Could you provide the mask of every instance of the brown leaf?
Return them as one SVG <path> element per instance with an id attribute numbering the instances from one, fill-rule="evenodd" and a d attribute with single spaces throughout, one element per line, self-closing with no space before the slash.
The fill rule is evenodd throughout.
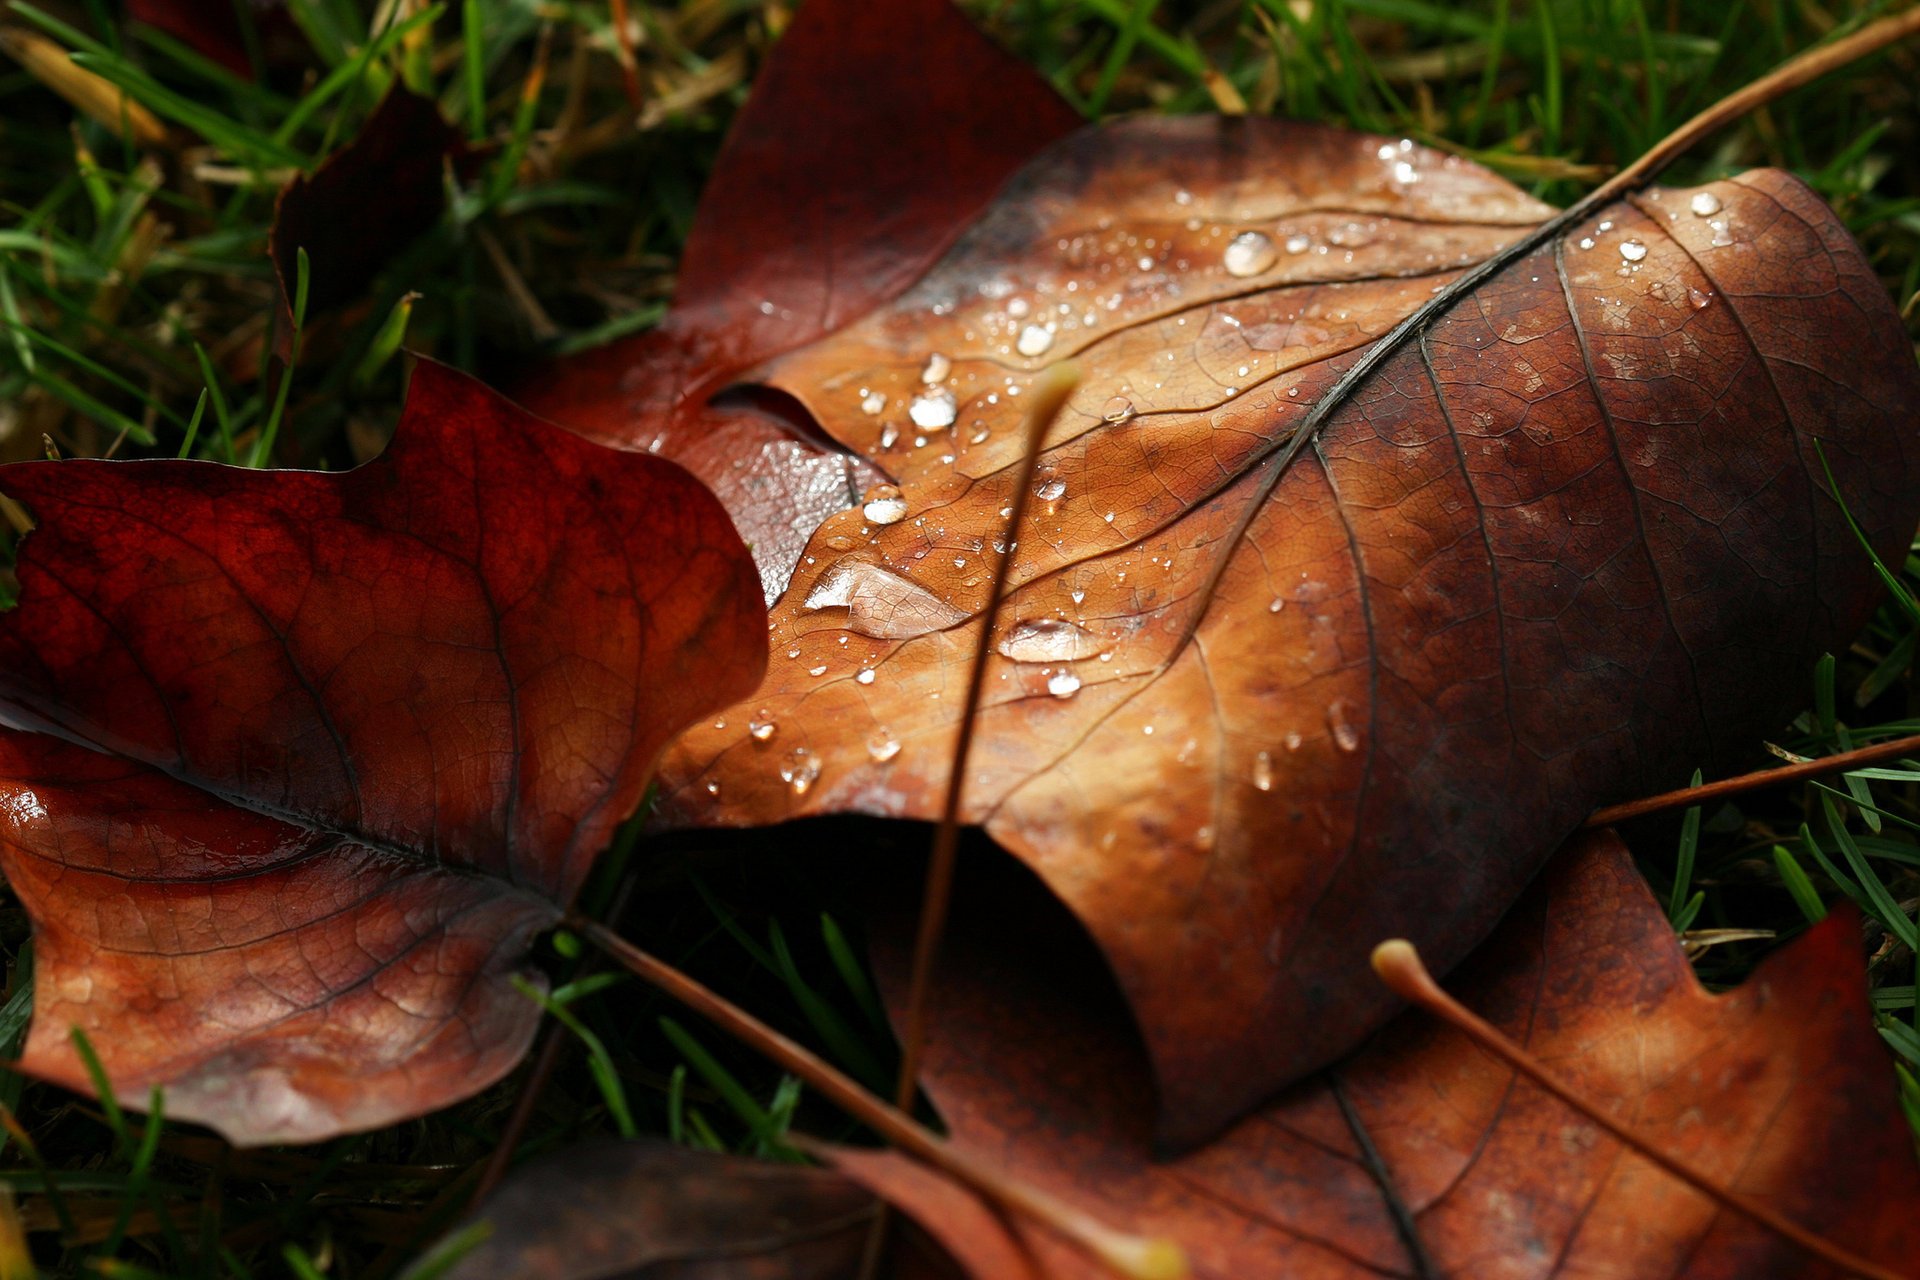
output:
<path id="1" fill-rule="evenodd" d="M 1075 359 L 1083 389 L 1051 433 L 996 643 L 963 814 L 1037 869 L 1098 938 L 1143 1026 L 1159 1079 L 1168 1141 L 1197 1141 L 1272 1090 L 1350 1049 L 1393 1008 L 1363 965 L 1371 942 L 1404 933 L 1444 970 L 1482 937 L 1547 855 L 1594 806 L 1674 782 L 1685 768 L 1745 746 L 1771 725 L 1810 657 L 1850 636 L 1874 599 L 1873 573 L 1822 478 L 1819 442 L 1847 502 L 1884 556 L 1902 547 L 1920 513 L 1912 472 L 1920 379 L 1887 295 L 1832 213 L 1793 178 L 1761 171 L 1693 192 L 1648 190 L 1544 237 L 1348 387 L 1341 378 L 1393 325 L 1552 212 L 1477 166 L 1409 144 L 1283 121 L 1139 119 L 1083 132 L 1032 164 L 936 268 L 889 304 L 745 375 L 798 400 L 832 438 L 884 469 L 899 489 L 823 522 L 773 613 L 773 665 L 760 692 L 677 747 L 662 774 L 668 813 L 681 822 L 755 824 L 838 810 L 930 818 L 942 808 L 965 671 L 1004 536 L 1023 392 L 1048 360 Z M 1281 465 L 1299 430 L 1315 432 L 1291 466 Z"/>
<path id="2" fill-rule="evenodd" d="M 817 433 L 778 402 L 711 398 L 756 363 L 836 329 L 908 286 L 946 249 L 1021 163 L 1080 123 L 1051 90 L 982 36 L 945 0 L 814 0 L 801 7 L 736 121 L 706 189 L 685 248 L 674 310 L 657 331 L 555 364 L 514 394 L 531 409 L 609 444 L 668 454 L 702 478 L 722 497 L 756 556 L 769 600 L 780 594 L 813 530 L 881 477 L 866 462 L 820 446 Z"/>
<path id="3" fill-rule="evenodd" d="M 0 468 L 0 487 L 39 521 L 18 548 L 19 606 L 0 616 L 0 865 L 36 925 L 34 1016 L 22 1068 L 73 1089 L 89 1088 L 68 1028 L 84 1028 L 120 1097 L 136 1106 L 164 1086 L 168 1115 L 205 1122 L 241 1144 L 310 1139 L 387 1124 L 463 1098 L 500 1078 L 523 1053 L 540 1009 L 511 985 L 529 937 L 558 920 L 617 824 L 636 807 L 667 739 L 750 685 L 762 669 L 763 616 L 747 554 L 709 493 L 669 462 L 604 449 L 532 418 L 464 376 L 425 361 L 415 368 L 405 417 L 386 456 L 351 473 L 257 472 L 190 461 L 26 463 Z"/>
<path id="4" fill-rule="evenodd" d="M 1200 1277 L 1420 1275 L 1402 1228 L 1417 1237 L 1435 1277 L 1621 1276 L 1736 1277 L 1827 1275 L 1782 1241 L 1670 1178 L 1454 1032 L 1418 1013 L 1405 1014 L 1354 1059 L 1268 1103 L 1206 1148 L 1160 1164 L 1151 1159 L 1149 1076 L 1112 987 L 1056 903 L 1003 879 L 977 886 L 989 895 L 951 949 L 933 992 L 925 1084 L 959 1145 L 1107 1220 L 1184 1243 Z M 1452 983 L 1464 1001 L 1603 1107 L 1749 1196 L 1865 1255 L 1902 1269 L 1920 1252 L 1920 1170 L 1867 1010 L 1854 914 L 1838 915 L 1764 963 L 1743 988 L 1719 997 L 1703 992 L 1624 849 L 1606 832 L 1574 841 Z M 885 1157 L 846 1166 L 941 1234 L 947 1211 L 924 1194 L 925 1171 L 900 1181 Z M 1042 1229 L 1016 1228 L 1048 1276 L 1104 1274 Z M 900 995 L 911 922 L 898 921 L 878 951 L 882 982 Z"/>
<path id="5" fill-rule="evenodd" d="M 522 1167 L 469 1219 L 490 1224 L 489 1236 L 445 1274 L 449 1280 L 586 1280 L 611 1276 L 691 1280 L 837 1280 L 854 1275 L 875 1215 L 872 1195 L 830 1171 L 681 1149 L 656 1141 L 598 1142 L 577 1145 Z"/>

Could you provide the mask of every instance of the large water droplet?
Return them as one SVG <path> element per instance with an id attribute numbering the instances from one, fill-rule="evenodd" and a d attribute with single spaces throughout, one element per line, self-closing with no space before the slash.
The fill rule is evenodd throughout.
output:
<path id="1" fill-rule="evenodd" d="M 810 611 L 844 606 L 849 612 L 847 628 L 858 633 L 882 639 L 907 639 L 963 622 L 967 615 L 918 584 L 873 561 L 851 555 L 834 563 L 817 581 L 802 603 Z"/>
<path id="2" fill-rule="evenodd" d="M 1223 266 L 1229 275 L 1242 278 L 1257 275 L 1271 268 L 1277 258 L 1277 251 L 1270 237 L 1258 231 L 1246 231 L 1235 236 L 1227 245 L 1223 255 Z"/>
<path id="3" fill-rule="evenodd" d="M 874 670 L 870 668 L 863 668 L 856 674 L 855 678 L 856 682 L 862 685 L 870 685 L 874 683 L 876 678 L 876 674 Z"/>
<path id="4" fill-rule="evenodd" d="M 1735 243 L 1730 228 L 1729 219 L 1717 218 L 1708 223 L 1714 234 L 1710 243 L 1716 247 L 1723 247 Z"/>
<path id="5" fill-rule="evenodd" d="M 1254 759 L 1252 778 L 1253 784 L 1259 791 L 1266 792 L 1272 789 L 1275 778 L 1271 754 L 1264 750 L 1257 753 Z"/>
<path id="6" fill-rule="evenodd" d="M 883 763 L 895 757 L 901 751 L 901 745 L 884 726 L 877 728 L 868 739 L 866 745 L 869 758 L 875 763 Z"/>
<path id="7" fill-rule="evenodd" d="M 957 415 L 957 403 L 955 395 L 950 389 L 939 387 L 924 390 L 915 396 L 909 404 L 909 416 L 916 425 L 923 428 L 942 428 L 951 426 Z"/>
<path id="8" fill-rule="evenodd" d="M 872 391 L 865 394 L 860 406 L 863 412 L 870 416 L 879 414 L 884 410 L 888 401 L 886 395 L 878 391 Z"/>
<path id="9" fill-rule="evenodd" d="M 1047 683 L 1048 692 L 1057 698 L 1070 698 L 1080 690 L 1082 683 L 1079 677 L 1069 670 L 1063 670 L 1050 677 Z"/>
<path id="10" fill-rule="evenodd" d="M 1067 489 L 1066 483 L 1062 480 L 1055 478 L 1048 478 L 1043 480 L 1035 490 L 1036 496 L 1047 502 L 1056 501 L 1064 495 Z"/>
<path id="11" fill-rule="evenodd" d="M 1016 621 L 1000 640 L 996 648 L 1001 655 L 1017 662 L 1066 662 L 1095 656 L 1102 648 L 1101 640 L 1092 633 L 1070 621 L 1053 617 Z"/>
<path id="12" fill-rule="evenodd" d="M 1350 704 L 1344 699 L 1337 698 L 1327 708 L 1327 722 L 1336 746 L 1344 752 L 1355 752 L 1361 744 L 1360 729 L 1353 723 Z"/>
<path id="13" fill-rule="evenodd" d="M 891 485 L 875 485 L 864 494 L 862 513 L 869 522 L 880 525 L 891 525 L 903 519 L 908 512 L 908 506 L 899 489 Z"/>
<path id="14" fill-rule="evenodd" d="M 1648 250 L 1644 243 L 1631 239 L 1622 242 L 1619 247 L 1620 256 L 1628 262 L 1640 262 L 1647 256 Z"/>
<path id="15" fill-rule="evenodd" d="M 765 742 L 773 738 L 777 730 L 777 725 L 768 711 L 763 709 L 752 716 L 748 724 L 749 735 L 756 741 Z"/>
<path id="16" fill-rule="evenodd" d="M 1016 342 L 1016 348 L 1021 355 L 1029 357 L 1036 357 L 1046 352 L 1053 345 L 1054 335 L 1047 328 L 1036 324 L 1029 324 L 1023 328 Z"/>
<path id="17" fill-rule="evenodd" d="M 1697 311 L 1706 309 L 1711 304 L 1713 295 L 1709 292 L 1694 288 L 1690 288 L 1688 292 L 1688 300 L 1691 307 Z"/>
<path id="18" fill-rule="evenodd" d="M 952 366 L 950 358 L 938 351 L 930 355 L 921 375 L 921 380 L 927 384 L 935 384 L 945 381 L 951 371 Z"/>
<path id="19" fill-rule="evenodd" d="M 1102 410 L 1102 417 L 1107 422 L 1115 424 L 1123 423 L 1135 416 L 1135 407 L 1128 397 L 1116 395 L 1107 401 Z"/>
<path id="20" fill-rule="evenodd" d="M 1689 203 L 1690 212 L 1699 217 L 1710 217 L 1721 210 L 1723 204 L 1716 195 L 1709 191 L 1695 192 Z"/>
<path id="21" fill-rule="evenodd" d="M 802 747 L 792 749 L 783 759 L 778 772 L 795 796 L 804 796 L 818 779 L 821 769 L 819 757 L 810 749 Z"/>

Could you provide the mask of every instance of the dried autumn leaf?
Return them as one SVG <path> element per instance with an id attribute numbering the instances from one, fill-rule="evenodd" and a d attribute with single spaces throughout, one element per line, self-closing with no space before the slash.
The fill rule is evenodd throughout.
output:
<path id="1" fill-rule="evenodd" d="M 804 546 L 824 518 L 857 503 L 859 494 L 883 477 L 861 460 L 821 446 L 781 399 L 717 396 L 754 364 L 836 329 L 909 285 L 947 248 L 1022 162 L 1081 123 L 1050 89 L 974 29 L 946 0 L 810 0 L 796 14 L 727 138 L 684 249 L 674 309 L 656 331 L 557 363 L 513 392 L 529 408 L 612 446 L 661 452 L 688 467 L 720 495 L 755 554 L 770 601 L 784 589 Z"/>
<path id="2" fill-rule="evenodd" d="M 1051 433 L 995 645 L 963 815 L 1032 865 L 1095 934 L 1145 1030 L 1172 1143 L 1201 1139 L 1275 1088 L 1345 1053 L 1394 1009 L 1363 963 L 1373 940 L 1403 933 L 1444 969 L 1482 938 L 1548 854 L 1595 805 L 1663 786 L 1766 730 L 1810 656 L 1850 635 L 1873 601 L 1872 572 L 1822 477 L 1819 443 L 1853 512 L 1884 556 L 1903 545 L 1920 514 L 1913 469 L 1920 376 L 1886 293 L 1830 211 L 1791 177 L 1759 171 L 1696 191 L 1642 191 L 1572 224 L 1481 168 L 1409 143 L 1282 121 L 1135 119 L 1079 133 L 1032 162 L 936 266 L 862 317 L 841 303 L 857 263 L 778 298 L 776 313 L 833 333 L 758 363 L 625 350 L 636 387 L 698 371 L 669 425 L 729 376 L 806 415 L 891 485 L 819 524 L 773 612 L 773 667 L 758 693 L 675 749 L 662 773 L 668 817 L 688 823 L 755 824 L 841 810 L 927 818 L 941 811 L 964 684 L 1011 499 L 1022 394 L 1047 361 L 1074 358 L 1083 389 Z M 812 46 L 792 68 L 775 59 L 752 119 L 798 140 L 819 133 L 795 78 L 866 84 L 860 50 L 823 62 Z M 710 345 L 765 353 L 760 311 L 748 286 L 683 318 Z M 721 491 L 744 528 L 797 528 L 818 514 L 771 482 Z M 917 102 L 908 92 L 839 135 L 854 156 Z M 1379 339 L 1436 296 L 1452 305 L 1349 379 Z M 1515 244 L 1517 257 L 1465 296 L 1447 291 L 1466 269 Z M 722 171 L 730 194 L 750 185 L 757 135 Z M 763 270 L 793 285 L 788 244 L 766 236 Z M 750 241 L 734 241 L 729 269 L 751 281 Z M 970 154 L 969 134 L 940 132 L 942 156 Z M 958 66 L 967 58 L 920 40 L 915 55 Z M 672 457 L 690 446 L 670 430 L 657 443 Z"/>
<path id="3" fill-rule="evenodd" d="M 472 1218 L 488 1225 L 487 1238 L 444 1274 L 451 1280 L 594 1280 L 599 1277 L 672 1277 L 676 1280 L 839 1280 L 854 1273 L 875 1216 L 873 1196 L 829 1171 L 684 1149 L 653 1141 L 585 1143 L 535 1162 L 515 1174 Z"/>
<path id="4" fill-rule="evenodd" d="M 431 1249 L 415 1270 L 453 1280 L 578 1280 L 611 1276 L 671 1280 L 853 1280 L 876 1219 L 874 1194 L 830 1170 L 690 1150 L 645 1140 L 585 1143 L 522 1167 L 446 1238 L 451 1244 L 482 1223 L 487 1236 L 445 1273 L 439 1270 Z M 940 1176 L 910 1166 L 900 1175 L 951 1210 L 942 1227 L 977 1237 L 981 1244 L 963 1256 L 972 1274 L 1009 1274 L 1021 1256 L 990 1214 L 964 1192 L 947 1195 Z M 945 1276 L 963 1274 L 945 1251 L 915 1231 L 894 1234 L 887 1276 Z"/>
<path id="5" fill-rule="evenodd" d="M 460 145 L 460 135 L 446 122 L 434 102 L 396 83 L 357 135 L 310 175 L 297 175 L 278 196 L 268 249 L 279 288 L 278 337 L 283 344 L 290 340 L 291 302 L 296 290 L 298 251 L 305 250 L 311 271 L 306 313 L 311 316 L 358 298 L 390 259 L 439 221 L 446 204 L 445 164 Z"/>
<path id="6" fill-rule="evenodd" d="M 1783 1241 L 1671 1178 L 1453 1031 L 1416 1012 L 1393 1023 L 1357 1057 L 1268 1103 L 1206 1148 L 1161 1164 L 1152 1159 L 1150 1077 L 1111 984 L 1056 903 L 995 880 L 989 910 L 971 913 L 933 992 L 925 1084 L 957 1142 L 1088 1211 L 1181 1241 L 1200 1276 L 1668 1276 L 1692 1278 L 1830 1274 Z M 1920 1251 L 1920 1171 L 1867 1010 L 1854 916 L 1836 916 L 1764 963 L 1745 985 L 1721 997 L 1704 993 L 1623 847 L 1607 832 L 1573 842 L 1453 983 L 1464 1001 L 1602 1107 L 1746 1195 L 1897 1271 Z M 897 1156 L 851 1155 L 840 1164 L 942 1232 L 944 1200 L 927 1201 L 925 1170 L 899 1179 Z M 1015 1226 L 1043 1275 L 1064 1278 L 1105 1274 L 1041 1228 Z M 898 995 L 905 979 L 908 927 L 899 921 L 877 956 L 883 981 Z"/>
<path id="7" fill-rule="evenodd" d="M 39 521 L 18 549 L 19 607 L 0 616 L 0 717 L 0 824 L 0 868 L 36 923 L 35 1008 L 23 1069 L 78 1090 L 88 1086 L 68 1028 L 84 1028 L 117 1091 L 131 1103 L 164 1086 L 169 1114 L 209 1123 L 240 1144 L 309 1139 L 390 1123 L 466 1096 L 499 1078 L 522 1054 L 540 1011 L 511 985 L 528 938 L 556 921 L 615 825 L 635 808 L 666 740 L 751 684 L 762 668 L 762 613 L 750 560 L 711 494 L 673 464 L 601 448 L 532 418 L 460 374 L 421 362 L 392 448 L 353 473 L 256 472 L 195 462 L 33 463 L 0 468 L 0 487 Z"/>

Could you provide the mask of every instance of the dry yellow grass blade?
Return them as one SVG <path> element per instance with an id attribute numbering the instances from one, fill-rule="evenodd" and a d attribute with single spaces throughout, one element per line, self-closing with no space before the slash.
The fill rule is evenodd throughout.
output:
<path id="1" fill-rule="evenodd" d="M 166 141 L 165 127 L 155 115 L 109 81 L 73 63 L 69 51 L 42 35 L 15 27 L 0 27 L 0 49 L 4 49 L 36 80 L 103 126 L 129 137 L 140 146 L 158 147 Z"/>

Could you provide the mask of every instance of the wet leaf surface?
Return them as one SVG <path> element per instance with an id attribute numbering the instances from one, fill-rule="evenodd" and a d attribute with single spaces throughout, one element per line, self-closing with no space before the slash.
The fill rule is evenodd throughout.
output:
<path id="1" fill-rule="evenodd" d="M 164 1085 L 168 1115 L 207 1122 L 240 1144 L 312 1139 L 414 1116 L 485 1088 L 518 1061 L 540 1011 L 511 985 L 529 937 L 554 923 L 613 830 L 638 804 L 664 743 L 683 726 L 751 686 L 762 665 L 763 617 L 749 559 L 713 498 L 677 466 L 600 448 L 532 418 L 460 374 L 421 362 L 396 441 L 383 458 L 351 473 L 256 472 L 198 462 L 32 463 L 0 468 L 0 486 L 39 522 L 19 548 L 20 605 L 0 618 L 0 749 L 0 867 L 36 923 L 35 1015 L 22 1066 L 40 1077 L 87 1090 L 68 1027 L 84 1028 L 120 1096 L 133 1106 Z"/>
<path id="2" fill-rule="evenodd" d="M 1695 1278 L 1830 1274 L 1763 1229 L 1727 1213 L 1634 1154 L 1457 1033 L 1416 1012 L 1402 1016 L 1353 1059 L 1264 1105 L 1204 1149 L 1161 1163 L 1151 1157 L 1151 1077 L 1112 983 L 1057 903 L 1002 874 L 970 885 L 986 899 L 953 942 L 933 992 L 925 1085 L 958 1144 L 1112 1222 L 1184 1243 L 1200 1276 L 1419 1276 L 1395 1204 L 1438 1277 L 1666 1276 Z M 1599 1105 L 1741 1192 L 1899 1271 L 1920 1249 L 1920 1172 L 1869 1017 L 1854 914 L 1835 916 L 1774 956 L 1736 991 L 1715 997 L 1703 991 L 1624 848 L 1608 832 L 1574 841 L 1450 984 L 1461 999 Z M 900 1176 L 900 1157 L 865 1155 L 844 1166 L 942 1234 L 951 1185 L 930 1193 L 922 1169 Z M 1065 1278 L 1105 1274 L 1042 1228 L 1016 1227 L 1040 1274 Z M 876 960 L 894 998 L 903 987 L 911 920 L 884 934 Z"/>
<path id="3" fill-rule="evenodd" d="M 531 409 L 613 446 L 667 454 L 688 467 L 719 493 L 756 556 L 770 601 L 783 590 L 808 539 L 825 517 L 846 509 L 881 476 L 871 465 L 838 449 L 781 405 L 714 397 L 761 360 L 831 332 L 908 286 L 948 247 L 1021 163 L 1080 122 L 1048 87 L 972 27 L 948 0 L 891 0 L 886 4 L 813 3 L 802 7 L 759 77 L 710 178 L 684 251 L 674 308 L 658 331 L 554 364 L 513 391 Z"/>
<path id="4" fill-rule="evenodd" d="M 1048 361 L 1075 359 L 1083 390 L 1049 436 L 994 658 L 964 815 L 1037 869 L 1096 935 L 1141 1021 L 1160 1082 L 1167 1141 L 1199 1141 L 1271 1091 L 1349 1051 L 1392 1010 L 1364 963 L 1373 941 L 1404 933 L 1444 970 L 1482 938 L 1551 851 L 1594 806 L 1680 782 L 1687 769 L 1750 747 L 1813 656 L 1849 637 L 1874 600 L 1872 573 L 1821 473 L 1820 445 L 1845 500 L 1884 556 L 1902 546 L 1920 514 L 1912 472 L 1920 376 L 1886 293 L 1832 213 L 1791 177 L 1759 171 L 1693 191 L 1648 190 L 1548 234 L 1348 387 L 1341 379 L 1392 326 L 1553 212 L 1482 169 L 1412 144 L 1275 120 L 1137 119 L 1079 132 L 1036 158 L 924 276 L 838 262 L 831 276 L 796 274 L 781 239 L 728 242 L 727 271 L 743 285 L 664 334 L 618 353 L 621 386 L 686 388 L 617 429 L 671 456 L 703 456 L 676 424 L 703 420 L 737 450 L 700 389 L 738 379 L 850 452 L 836 480 L 885 475 L 813 531 L 773 612 L 772 668 L 761 690 L 675 749 L 663 775 L 670 818 L 693 824 L 757 824 L 840 810 L 925 818 L 940 812 L 969 661 L 1009 510 L 1023 391 Z M 766 452 L 736 461 L 765 479 L 719 488 L 778 589 L 793 536 L 822 510 L 821 453 L 793 468 Z M 791 103 L 797 78 L 866 85 L 857 49 L 838 62 L 803 42 L 797 63 L 772 62 L 766 103 Z M 816 119 L 770 107 L 752 119 L 820 147 Z M 759 297 L 794 324 L 771 340 Z M 1314 434 L 1289 466 L 1280 463 L 1307 423 Z M 865 134 L 831 153 L 864 158 Z"/>

